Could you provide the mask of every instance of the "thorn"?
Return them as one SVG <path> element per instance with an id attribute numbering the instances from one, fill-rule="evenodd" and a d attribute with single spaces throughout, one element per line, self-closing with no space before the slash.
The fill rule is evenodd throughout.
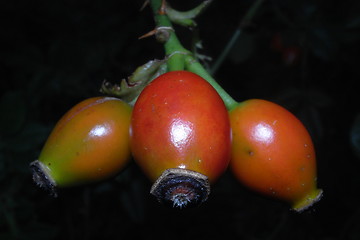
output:
<path id="1" fill-rule="evenodd" d="M 160 14 L 158 15 L 165 15 L 166 13 L 166 0 L 162 0 L 161 6 L 158 13 Z"/>
<path id="2" fill-rule="evenodd" d="M 139 11 L 143 11 L 145 7 L 147 7 L 149 5 L 150 1 L 151 0 L 145 0 L 142 6 Z"/>
<path id="3" fill-rule="evenodd" d="M 138 39 L 143 39 L 149 37 L 150 37 L 156 34 L 157 30 L 158 29 L 154 29 L 149 32 L 139 37 Z"/>
<path id="4" fill-rule="evenodd" d="M 168 39 L 170 35 L 170 32 L 175 30 L 172 27 L 160 26 L 141 36 L 137 39 L 141 39 L 149 37 L 155 35 L 157 40 L 160 42 L 166 42 Z"/>

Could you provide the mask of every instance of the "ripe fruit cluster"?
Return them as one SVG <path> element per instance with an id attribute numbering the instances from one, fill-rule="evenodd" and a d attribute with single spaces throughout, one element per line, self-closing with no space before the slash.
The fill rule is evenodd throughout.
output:
<path id="1" fill-rule="evenodd" d="M 154 182 L 151 192 L 160 202 L 178 207 L 197 206 L 208 198 L 210 186 L 227 168 L 229 163 L 234 174 L 243 184 L 256 191 L 289 202 L 294 210 L 301 211 L 320 198 L 322 192 L 316 188 L 316 170 L 315 153 L 311 139 L 305 128 L 297 118 L 285 109 L 268 101 L 253 99 L 238 104 L 228 111 L 216 90 L 206 81 L 196 74 L 186 71 L 172 71 L 161 75 L 146 86 L 139 96 L 132 110 L 130 106 L 119 99 L 105 97 L 93 98 L 83 101 L 70 110 L 57 124 L 47 141 L 38 160 L 31 163 L 34 179 L 39 185 L 49 189 L 56 196 L 56 187 L 65 187 L 104 179 L 118 173 L 125 165 L 132 155 L 145 174 Z"/>

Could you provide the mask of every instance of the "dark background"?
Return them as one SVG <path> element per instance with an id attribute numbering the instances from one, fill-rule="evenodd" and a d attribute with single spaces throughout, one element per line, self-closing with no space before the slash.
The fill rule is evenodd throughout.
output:
<path id="1" fill-rule="evenodd" d="M 58 198 L 54 199 L 33 184 L 28 167 L 29 163 L 37 158 L 46 139 L 57 120 L 71 107 L 85 98 L 101 95 L 98 91 L 103 80 L 117 81 L 130 75 L 137 67 L 154 58 L 163 59 L 163 47 L 152 38 L 141 40 L 136 39 L 154 28 L 150 7 L 140 12 L 142 1 L 98 1 L 34 1 L 15 0 L 0 2 L 0 72 L 1 76 L 0 127 L 0 239 L 193 239 L 303 239 L 360 239 L 360 213 L 358 192 L 360 181 L 359 167 L 360 147 L 359 93 L 360 1 L 305 0 L 291 1 L 265 0 L 252 22 L 247 24 L 229 56 L 215 75 L 218 82 L 238 101 L 254 98 L 268 99 L 284 106 L 301 119 L 312 135 L 317 152 L 319 187 L 324 190 L 324 198 L 312 208 L 300 214 L 291 211 L 286 203 L 263 197 L 246 189 L 236 181 L 229 170 L 213 187 L 209 200 L 200 207 L 186 210 L 170 209 L 159 204 L 148 193 L 151 185 L 133 162 L 115 178 L 96 184 L 60 190 Z M 199 52 L 213 57 L 210 67 L 220 54 L 253 1 L 225 1 L 215 0 L 197 20 L 199 32 L 204 48 Z M 186 47 L 190 47 L 192 31 L 178 26 L 176 32 Z M 172 5 L 179 10 L 187 10 L 201 1 L 172 0 Z M 283 42 L 279 49 L 279 38 Z"/>

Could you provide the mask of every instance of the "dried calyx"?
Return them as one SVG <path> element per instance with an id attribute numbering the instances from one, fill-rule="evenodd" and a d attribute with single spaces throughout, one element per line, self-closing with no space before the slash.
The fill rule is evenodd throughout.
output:
<path id="1" fill-rule="evenodd" d="M 178 208 L 193 207 L 197 206 L 206 201 L 210 192 L 210 185 L 207 177 L 204 175 L 197 172 L 185 169 L 174 168 L 170 169 L 166 169 L 163 173 L 152 186 L 150 193 L 156 197 L 158 201 L 166 205 Z"/>
<path id="2" fill-rule="evenodd" d="M 56 197 L 57 197 L 56 184 L 55 182 L 49 174 L 44 166 L 40 161 L 36 160 L 30 163 L 30 168 L 34 182 L 41 188 L 48 192 L 51 196 Z"/>
<path id="3" fill-rule="evenodd" d="M 118 97 L 131 105 L 133 105 L 141 92 L 145 86 L 158 76 L 166 72 L 166 59 L 162 60 L 156 60 L 156 59 L 147 62 L 136 69 L 132 75 L 126 79 L 122 79 L 119 84 L 113 84 L 105 80 L 102 85 L 100 91 L 105 94 L 112 96 Z"/>

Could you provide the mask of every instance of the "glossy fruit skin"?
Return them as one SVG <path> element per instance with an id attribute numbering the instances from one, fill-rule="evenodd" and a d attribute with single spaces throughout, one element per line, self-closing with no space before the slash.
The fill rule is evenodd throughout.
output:
<path id="1" fill-rule="evenodd" d="M 230 165 L 234 174 L 241 182 L 252 190 L 290 202 L 294 208 L 300 208 L 305 206 L 307 202 L 317 197 L 320 193 L 316 187 L 317 182 L 316 173 L 316 160 L 314 148 L 311 138 L 304 126 L 294 115 L 284 108 L 274 103 L 268 101 L 256 99 L 252 99 L 243 102 L 229 112 L 233 136 L 232 143 L 232 157 Z"/>
<path id="2" fill-rule="evenodd" d="M 164 74 L 152 81 L 141 93 L 133 109 L 131 127 L 131 148 L 135 160 L 150 179 L 155 180 L 167 169 L 172 168 L 186 169 L 198 172 L 207 176 L 212 183 L 227 167 L 230 159 L 231 139 L 231 133 L 229 120 L 226 108 L 222 100 L 213 87 L 201 77 L 188 71 L 173 71 Z"/>
<path id="3" fill-rule="evenodd" d="M 79 103 L 69 110 L 58 122 L 48 138 L 43 148 L 39 157 L 39 161 L 46 167 L 47 172 L 58 187 L 72 186 L 104 179 L 114 175 L 120 171 L 130 159 L 129 130 L 131 114 L 131 107 L 126 103 L 116 98 L 106 97 L 94 97 L 85 100 Z"/>

